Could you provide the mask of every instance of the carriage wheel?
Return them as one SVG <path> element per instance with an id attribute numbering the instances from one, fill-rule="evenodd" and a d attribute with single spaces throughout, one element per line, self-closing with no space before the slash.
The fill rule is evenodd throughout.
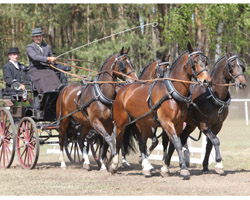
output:
<path id="1" fill-rule="evenodd" d="M 40 147 L 38 131 L 37 130 L 36 125 L 33 119 L 29 117 L 24 117 L 20 122 L 18 126 L 17 133 L 17 150 L 18 158 L 22 167 L 25 169 L 33 169 L 35 166 L 37 162 L 39 155 L 39 145 Z"/>
<path id="2" fill-rule="evenodd" d="M 100 149 L 101 147 L 99 143 L 91 143 L 87 142 L 88 151 L 90 147 L 91 153 L 94 159 L 98 165 L 99 169 L 101 167 L 100 156 Z"/>
<path id="3" fill-rule="evenodd" d="M 101 153 L 102 149 L 101 151 L 102 146 L 100 142 L 100 140 L 94 141 L 96 142 L 90 141 L 87 140 L 87 144 L 88 148 L 90 148 L 92 155 L 94 159 L 98 165 L 99 169 L 101 166 L 101 160 L 100 162 L 101 157 Z M 106 154 L 106 159 L 104 160 L 103 161 L 107 168 L 110 163 L 112 159 L 111 152 L 110 148 L 108 147 Z"/>
<path id="4" fill-rule="evenodd" d="M 66 137 L 64 145 L 66 154 L 71 163 L 76 164 L 82 164 L 83 160 L 82 150 L 83 148 L 82 142 L 80 140 L 78 135 L 74 134 L 74 136 L 70 137 Z"/>
<path id="5" fill-rule="evenodd" d="M 11 165 L 13 161 L 15 153 L 16 141 L 16 134 L 14 122 L 9 110 L 8 110 L 4 108 L 0 108 L 0 168 L 9 168 Z"/>

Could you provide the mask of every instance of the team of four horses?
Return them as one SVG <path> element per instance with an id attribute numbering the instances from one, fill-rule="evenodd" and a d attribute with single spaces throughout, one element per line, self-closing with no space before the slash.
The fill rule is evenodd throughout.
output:
<path id="1" fill-rule="evenodd" d="M 231 53 L 226 49 L 226 54 L 217 60 L 210 74 L 206 68 L 209 64 L 209 59 L 199 49 L 193 48 L 189 42 L 186 50 L 170 66 L 169 61 L 169 56 L 151 63 L 145 67 L 138 78 L 128 55 L 128 49 L 112 55 L 106 59 L 93 83 L 85 84 L 70 84 L 61 91 L 58 98 L 56 109 L 57 117 L 60 121 L 59 132 L 60 155 L 61 167 L 66 167 L 63 149 L 66 132 L 73 120 L 81 125 L 81 138 L 83 142 L 90 131 L 94 131 L 102 137 L 101 169 L 108 169 L 112 173 L 117 172 L 119 164 L 119 153 L 122 148 L 123 157 L 135 148 L 134 137 L 138 143 L 141 156 L 141 163 L 144 176 L 150 176 L 154 168 L 148 160 L 147 141 L 151 137 L 153 142 L 150 151 L 157 145 L 158 141 L 156 134 L 157 127 L 162 127 L 163 161 L 160 174 L 165 177 L 169 172 L 170 160 L 175 148 L 178 154 L 180 167 L 180 175 L 186 179 L 190 178 L 188 159 L 184 157 L 181 146 L 185 145 L 188 137 L 197 126 L 207 137 L 206 153 L 203 163 L 203 171 L 208 173 L 208 163 L 209 155 L 214 145 L 216 153 L 216 172 L 220 174 L 224 173 L 221 154 L 219 149 L 220 143 L 217 135 L 221 129 L 222 125 L 228 114 L 228 107 L 230 103 L 229 82 L 233 83 L 238 88 L 243 90 L 246 86 L 246 80 L 244 74 L 246 67 L 237 54 Z M 89 170 L 91 166 L 85 145 L 83 148 L 83 167 Z M 117 86 L 117 78 L 127 81 L 127 83 Z M 108 150 L 111 154 L 111 159 L 108 164 L 105 162 Z M 183 131 L 183 125 L 185 121 L 187 125 Z"/>

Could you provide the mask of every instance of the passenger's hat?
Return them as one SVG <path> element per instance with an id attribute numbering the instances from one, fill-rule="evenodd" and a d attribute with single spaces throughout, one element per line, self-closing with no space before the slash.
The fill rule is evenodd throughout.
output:
<path id="1" fill-rule="evenodd" d="M 30 36 L 33 36 L 42 35 L 43 33 L 40 27 L 38 28 L 36 28 L 32 29 L 32 35 Z"/>
<path id="2" fill-rule="evenodd" d="M 13 48 L 9 48 L 9 50 L 8 54 L 15 53 L 20 53 L 18 48 L 16 47 L 11 47 Z"/>

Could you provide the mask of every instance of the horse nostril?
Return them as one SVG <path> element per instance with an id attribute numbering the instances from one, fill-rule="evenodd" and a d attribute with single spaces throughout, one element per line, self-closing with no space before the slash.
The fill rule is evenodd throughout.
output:
<path id="1" fill-rule="evenodd" d="M 203 86 L 208 87 L 210 85 L 210 81 L 206 80 L 203 81 Z"/>
<path id="2" fill-rule="evenodd" d="M 244 89 L 248 86 L 244 83 L 241 83 L 240 81 L 239 88 L 240 89 Z"/>

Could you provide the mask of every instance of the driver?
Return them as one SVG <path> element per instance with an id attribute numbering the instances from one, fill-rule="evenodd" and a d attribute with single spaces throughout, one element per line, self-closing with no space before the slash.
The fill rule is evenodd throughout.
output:
<path id="1" fill-rule="evenodd" d="M 32 43 L 27 45 L 26 49 L 29 59 L 29 65 L 30 69 L 29 74 L 33 83 L 34 83 L 35 87 L 39 94 L 41 94 L 47 91 L 51 91 L 58 90 L 62 89 L 65 85 L 62 83 L 53 69 L 49 67 L 49 63 L 55 62 L 56 58 L 53 55 L 53 53 L 51 47 L 43 41 L 43 33 L 41 29 L 42 28 L 36 28 L 32 29 L 32 38 L 33 42 Z"/>

